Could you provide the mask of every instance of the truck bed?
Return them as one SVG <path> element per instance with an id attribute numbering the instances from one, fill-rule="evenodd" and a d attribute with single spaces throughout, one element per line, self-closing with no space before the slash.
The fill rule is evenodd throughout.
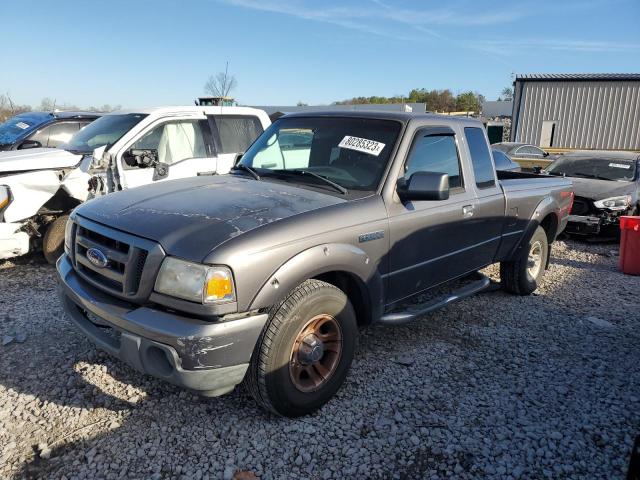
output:
<path id="1" fill-rule="evenodd" d="M 497 261 L 506 256 L 518 244 L 531 220 L 541 221 L 544 219 L 535 217 L 534 213 L 541 203 L 549 203 L 556 205 L 554 209 L 557 216 L 558 227 L 557 234 L 563 231 L 566 225 L 572 200 L 571 195 L 573 188 L 571 180 L 562 177 L 523 172 L 516 172 L 498 171 L 497 175 L 505 197 L 505 220 L 502 241 L 498 252 Z"/>

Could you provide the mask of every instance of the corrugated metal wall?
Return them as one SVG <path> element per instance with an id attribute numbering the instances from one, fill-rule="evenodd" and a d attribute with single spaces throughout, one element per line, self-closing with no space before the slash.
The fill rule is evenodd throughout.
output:
<path id="1" fill-rule="evenodd" d="M 513 112 L 517 117 L 517 129 L 511 138 L 516 141 L 540 145 L 542 121 L 557 121 L 552 146 L 559 148 L 610 149 L 625 149 L 636 150 L 640 149 L 640 81 L 516 81 L 516 107 Z"/>

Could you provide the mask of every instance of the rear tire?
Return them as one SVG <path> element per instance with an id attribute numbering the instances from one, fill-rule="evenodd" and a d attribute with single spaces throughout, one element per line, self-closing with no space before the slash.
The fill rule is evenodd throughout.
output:
<path id="1" fill-rule="evenodd" d="M 355 312 L 347 296 L 333 285 L 317 280 L 307 280 L 297 287 L 280 303 L 272 308 L 269 318 L 255 347 L 245 379 L 245 384 L 256 402 L 263 408 L 281 416 L 296 417 L 308 414 L 318 409 L 331 399 L 343 384 L 351 364 L 356 346 L 358 332 Z"/>
<path id="2" fill-rule="evenodd" d="M 513 261 L 503 262 L 500 263 L 500 274 L 502 288 L 509 292 L 520 295 L 528 295 L 534 292 L 538 286 L 543 276 L 546 268 L 549 251 L 548 239 L 545 231 L 542 227 L 538 226 L 533 235 L 522 251 L 519 258 Z"/>
<path id="3" fill-rule="evenodd" d="M 62 254 L 64 251 L 64 240 L 66 223 L 69 218 L 69 215 L 64 215 L 57 218 L 52 222 L 48 226 L 43 239 L 43 245 L 42 245 L 44 256 L 49 264 L 55 264 L 57 260 Z"/>

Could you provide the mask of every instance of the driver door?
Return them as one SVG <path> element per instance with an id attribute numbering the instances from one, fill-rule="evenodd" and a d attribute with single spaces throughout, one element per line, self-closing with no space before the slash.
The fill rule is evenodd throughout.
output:
<path id="1" fill-rule="evenodd" d="M 124 149 L 118 156 L 118 162 L 120 166 L 121 182 L 125 188 L 132 188 L 154 182 L 195 176 L 201 173 L 213 172 L 217 170 L 217 161 L 213 154 L 210 130 L 205 117 L 201 118 L 188 117 L 190 118 L 165 120 L 154 124 L 147 129 Z M 143 151 L 148 161 L 146 165 L 137 164 L 133 165 L 128 164 L 124 157 L 133 158 L 133 153 L 139 154 Z"/>

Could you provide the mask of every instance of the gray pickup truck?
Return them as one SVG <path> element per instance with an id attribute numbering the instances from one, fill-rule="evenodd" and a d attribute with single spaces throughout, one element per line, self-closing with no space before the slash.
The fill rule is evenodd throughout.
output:
<path id="1" fill-rule="evenodd" d="M 74 210 L 66 229 L 65 252 L 57 262 L 63 303 L 68 316 L 95 344 L 143 372 L 212 397 L 226 393 L 243 381 L 260 406 L 283 416 L 300 416 L 322 407 L 343 384 L 352 361 L 360 325 L 405 323 L 486 288 L 490 281 L 477 271 L 499 261 L 503 289 L 523 296 L 534 291 L 548 266 L 551 244 L 566 225 L 573 198 L 572 183 L 564 178 L 514 172 L 496 172 L 484 129 L 479 121 L 421 114 L 352 112 L 300 114 L 283 117 L 266 130 L 237 162 L 229 175 L 203 176 L 132 189 L 87 202 Z"/>

